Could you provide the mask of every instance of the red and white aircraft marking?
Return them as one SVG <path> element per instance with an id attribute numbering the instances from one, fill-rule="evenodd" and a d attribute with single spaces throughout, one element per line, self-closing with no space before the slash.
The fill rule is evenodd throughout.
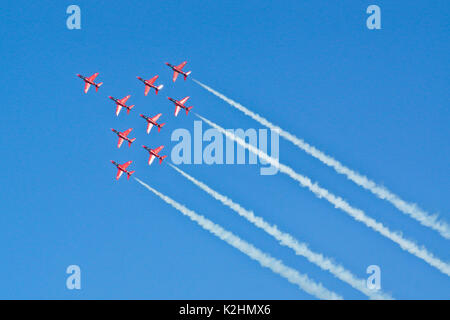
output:
<path id="1" fill-rule="evenodd" d="M 133 161 L 129 161 L 123 164 L 119 164 L 112 160 L 111 159 L 111 163 L 112 163 L 117 167 L 118 171 L 117 170 L 116 180 L 118 180 L 124 172 L 125 173 L 127 174 L 127 179 L 131 178 L 129 177 L 136 171 L 128 171 L 126 170 L 128 167 L 132 162 Z"/>
<path id="2" fill-rule="evenodd" d="M 116 102 L 116 115 L 118 116 L 122 108 L 123 107 L 127 109 L 127 113 L 128 115 L 130 111 L 134 106 L 135 105 L 127 106 L 126 104 L 127 100 L 132 96 L 130 95 L 127 96 L 121 99 L 117 99 L 113 97 L 109 96 L 110 99 Z"/>
<path id="3" fill-rule="evenodd" d="M 151 149 L 143 145 L 143 148 L 147 150 L 150 154 L 149 161 L 148 159 L 148 164 L 151 165 L 155 158 L 158 158 L 159 160 L 160 165 L 164 159 L 168 156 L 167 155 L 161 156 L 157 154 L 165 147 L 163 145 L 155 149 Z"/>
<path id="4" fill-rule="evenodd" d="M 187 115 L 188 115 L 188 112 L 194 107 L 192 106 L 187 107 L 183 105 L 187 102 L 186 101 L 191 97 L 188 96 L 180 100 L 179 101 L 169 97 L 167 98 L 175 104 L 175 110 L 174 115 L 177 116 L 180 110 L 183 109 L 185 110 Z"/>
<path id="5" fill-rule="evenodd" d="M 98 90 L 98 88 L 103 84 L 102 82 L 98 83 L 96 83 L 94 82 L 95 78 L 99 75 L 99 73 L 95 73 L 89 77 L 84 77 L 83 75 L 77 74 L 78 77 L 84 80 L 85 83 L 84 92 L 87 93 L 91 85 L 94 85 L 96 89 L 97 92 Z"/>
<path id="6" fill-rule="evenodd" d="M 145 95 L 146 97 L 151 88 L 155 89 L 155 94 L 158 94 L 158 91 L 162 89 L 163 87 L 163 85 L 162 84 L 158 86 L 154 85 L 154 83 L 159 76 L 157 75 L 152 78 L 148 80 L 144 80 L 144 79 L 140 77 L 136 77 L 145 84 Z"/>
<path id="7" fill-rule="evenodd" d="M 128 135 L 133 129 L 131 128 L 123 132 L 120 132 L 112 128 L 111 130 L 118 135 L 119 138 L 117 147 L 120 148 L 124 140 L 125 140 L 128 142 L 130 148 L 132 143 L 133 142 L 137 139 L 136 138 L 130 139 L 127 137 Z"/>
<path id="8" fill-rule="evenodd" d="M 185 61 L 183 62 L 177 66 L 171 65 L 170 63 L 166 63 L 167 66 L 171 67 L 174 72 L 173 77 L 173 82 L 175 82 L 178 76 L 178 74 L 182 74 L 184 76 L 184 80 L 186 80 L 191 71 L 185 72 L 182 71 L 182 69 L 187 63 L 187 61 Z"/>
<path id="9" fill-rule="evenodd" d="M 147 121 L 147 133 L 148 135 L 150 131 L 153 126 L 159 127 L 158 128 L 158 132 L 160 132 L 160 130 L 165 124 L 166 123 L 158 124 L 156 121 L 161 117 L 162 113 L 160 113 L 152 117 L 148 117 L 142 114 L 139 115 Z"/>

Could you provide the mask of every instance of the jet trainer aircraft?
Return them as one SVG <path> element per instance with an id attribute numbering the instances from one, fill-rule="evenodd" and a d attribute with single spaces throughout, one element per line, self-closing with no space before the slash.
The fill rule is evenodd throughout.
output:
<path id="1" fill-rule="evenodd" d="M 158 86 L 154 85 L 154 83 L 159 76 L 157 75 L 152 78 L 148 80 L 144 80 L 144 79 L 140 77 L 136 77 L 145 84 L 145 91 L 144 93 L 146 97 L 151 88 L 155 89 L 155 94 L 158 94 L 158 91 L 162 89 L 163 87 L 163 85 L 162 84 Z"/>
<path id="2" fill-rule="evenodd" d="M 127 106 L 126 104 L 127 100 L 132 96 L 130 95 L 127 96 L 121 99 L 117 99 L 111 96 L 109 96 L 110 99 L 116 102 L 117 107 L 116 108 L 116 115 L 118 116 L 123 106 L 124 107 L 127 109 L 127 113 L 128 115 L 130 111 L 134 106 L 135 105 Z"/>
<path id="3" fill-rule="evenodd" d="M 131 161 L 129 161 L 123 164 L 119 164 L 112 160 L 111 159 L 111 163 L 112 163 L 117 167 L 118 171 L 117 170 L 116 180 L 118 180 L 124 172 L 125 173 L 127 174 L 127 179 L 131 178 L 129 177 L 136 171 L 127 171 L 128 166 L 133 162 Z"/>
<path id="4" fill-rule="evenodd" d="M 157 154 L 165 147 L 163 145 L 155 149 L 151 149 L 143 145 L 143 148 L 147 150 L 149 152 L 150 156 L 148 162 L 149 165 L 151 165 L 155 158 L 157 158 L 159 159 L 159 163 L 161 164 L 163 160 L 167 157 L 167 155 L 161 156 Z"/>
<path id="5" fill-rule="evenodd" d="M 128 142 L 130 148 L 132 143 L 133 142 L 137 139 L 136 138 L 130 139 L 127 137 L 128 135 L 133 129 L 131 128 L 123 132 L 120 132 L 112 128 L 111 130 L 118 135 L 119 138 L 117 147 L 120 148 L 124 140 L 125 140 Z"/>
<path id="6" fill-rule="evenodd" d="M 153 126 L 157 126 L 158 127 L 158 131 L 159 133 L 161 129 L 165 124 L 166 123 L 159 124 L 156 122 L 160 117 L 162 114 L 161 112 L 153 117 L 148 117 L 142 114 L 139 115 L 147 121 L 147 133 L 148 135 L 150 131 Z"/>
<path id="7" fill-rule="evenodd" d="M 99 73 L 95 73 L 89 77 L 84 77 L 83 75 L 77 74 L 78 77 L 84 80 L 85 83 L 84 92 L 87 93 L 91 85 L 93 85 L 96 87 L 96 91 L 98 91 L 98 88 L 103 84 L 102 82 L 98 83 L 98 84 L 94 82 L 95 78 L 99 75 Z"/>
<path id="8" fill-rule="evenodd" d="M 184 76 L 184 80 L 186 80 L 191 71 L 185 72 L 182 71 L 182 69 L 187 63 L 187 61 L 185 61 L 183 62 L 177 66 L 171 65 L 170 63 L 166 63 L 167 66 L 171 67 L 174 72 L 173 77 L 173 82 L 175 82 L 178 76 L 178 74 L 182 74 Z"/>
<path id="9" fill-rule="evenodd" d="M 175 104 L 175 110 L 174 115 L 177 116 L 180 110 L 183 109 L 185 110 L 187 115 L 188 115 L 188 112 L 194 107 L 192 106 L 187 107 L 183 105 L 187 102 L 186 101 L 191 97 L 187 96 L 179 101 L 169 97 L 167 98 Z"/>

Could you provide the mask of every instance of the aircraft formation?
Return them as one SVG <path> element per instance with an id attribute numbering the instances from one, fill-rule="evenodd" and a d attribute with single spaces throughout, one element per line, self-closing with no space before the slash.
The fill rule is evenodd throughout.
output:
<path id="1" fill-rule="evenodd" d="M 148 80 L 146 80 L 138 76 L 137 78 L 145 85 L 144 94 L 146 97 L 152 88 L 156 95 L 164 86 L 163 84 L 157 85 L 155 83 L 159 76 L 157 75 Z M 123 107 L 127 110 L 128 115 L 135 105 L 127 105 L 127 102 L 132 95 L 128 95 L 120 99 L 110 96 L 108 97 L 116 103 L 116 115 L 118 117 Z M 162 112 L 152 117 L 141 114 L 139 115 L 146 120 L 147 124 L 146 131 L 148 135 L 154 126 L 158 127 L 158 133 L 165 124 L 157 122 L 162 115 Z M 162 164 L 162 162 L 168 155 L 158 155 L 164 147 L 163 145 L 153 149 L 143 145 L 142 147 L 149 152 L 148 164 L 151 165 L 155 159 L 159 159 L 159 163 Z M 118 142 L 117 147 L 120 148 L 125 140 L 128 142 L 128 146 L 131 147 L 136 138 L 129 138 L 128 135 L 132 132 L 133 128 L 121 132 L 113 128 L 110 129 L 118 136 Z M 116 166 L 117 170 L 116 179 L 117 181 L 125 172 L 128 180 L 135 171 L 128 171 L 128 167 L 132 164 L 131 160 L 122 164 L 116 162 L 111 159 L 111 163 Z M 90 87 L 94 86 L 97 92 L 103 82 L 97 83 L 93 82 L 100 73 L 95 73 L 88 77 L 78 74 L 76 75 L 83 80 L 85 84 L 84 89 L 84 93 L 88 92 Z M 176 117 L 181 109 L 185 110 L 187 115 L 193 107 L 191 106 L 185 106 L 185 104 L 190 97 L 188 96 L 179 100 L 169 97 L 168 98 L 175 106 L 174 116 Z M 175 66 L 169 63 L 165 63 L 173 70 L 173 75 L 172 80 L 175 82 L 179 74 L 183 75 L 185 81 L 192 71 L 186 72 L 182 70 L 187 63 L 186 60 L 180 64 Z"/>

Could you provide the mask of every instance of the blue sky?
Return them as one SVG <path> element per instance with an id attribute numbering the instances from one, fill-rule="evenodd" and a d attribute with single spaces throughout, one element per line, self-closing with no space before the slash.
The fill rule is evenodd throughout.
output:
<path id="1" fill-rule="evenodd" d="M 173 117 L 173 106 L 165 97 L 181 98 L 189 94 L 195 111 L 227 128 L 262 128 L 256 123 L 190 81 L 171 83 L 171 73 L 163 62 L 179 63 L 186 59 L 192 76 L 258 113 L 409 200 L 450 222 L 449 181 L 449 57 L 448 1 L 435 1 L 432 6 L 426 1 L 321 1 L 246 2 L 229 1 L 123 2 L 112 5 L 110 1 L 40 2 L 9 2 L 0 19 L 0 35 L 2 52 L 0 86 L 3 109 L 0 119 L 2 172 L 0 176 L 0 298 L 83 299 L 310 299 L 314 298 L 197 226 L 132 180 L 115 180 L 115 169 L 108 160 L 132 161 L 138 178 L 210 219 L 348 299 L 362 299 L 366 297 L 290 251 L 191 184 L 166 165 L 146 165 L 148 155 L 141 145 L 166 146 L 162 154 L 171 154 L 171 133 L 178 128 L 193 129 L 194 115 Z M 182 165 L 182 169 L 310 245 L 312 249 L 335 259 L 361 278 L 366 278 L 365 268 L 373 263 L 381 267 L 383 290 L 400 299 L 450 299 L 449 278 L 299 186 L 285 175 L 261 176 L 257 165 Z M 424 245 L 444 261 L 450 261 L 449 244 L 435 232 L 430 231 L 285 141 L 280 140 L 280 160 L 366 211 L 372 217 Z M 157 73 L 165 87 L 157 97 L 152 93 L 145 97 L 137 75 L 147 78 Z M 66 266 L 74 264 L 82 267 L 82 291 L 66 290 Z M 382 14 L 382 30 L 369 31 L 365 26 L 367 5 L 379 4 Z M 163 112 L 162 122 L 168 122 L 160 133 L 145 134 L 145 122 L 138 113 L 153 114 Z M 82 30 L 66 29 L 66 7 L 72 3 L 81 6 Z M 131 93 L 130 103 L 137 105 L 130 115 L 114 116 L 115 105 L 107 96 L 122 97 Z M 82 82 L 75 74 L 89 75 L 99 71 L 98 80 L 105 82 L 97 94 L 92 88 L 85 96 Z M 123 130 L 133 127 L 134 146 L 116 149 L 117 138 L 109 128 Z"/>

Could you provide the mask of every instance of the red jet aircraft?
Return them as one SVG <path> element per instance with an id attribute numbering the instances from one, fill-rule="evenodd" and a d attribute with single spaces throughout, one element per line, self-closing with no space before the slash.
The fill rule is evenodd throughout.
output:
<path id="1" fill-rule="evenodd" d="M 130 139 L 127 137 L 128 135 L 133 129 L 131 128 L 123 132 L 120 132 L 112 128 L 111 130 L 118 135 L 119 138 L 117 147 L 120 148 L 124 140 L 125 140 L 128 142 L 130 148 L 133 141 L 134 142 L 136 138 Z"/>
<path id="2" fill-rule="evenodd" d="M 182 74 L 184 76 L 184 80 L 186 80 L 191 71 L 185 72 L 182 71 L 182 69 L 187 63 L 187 61 L 185 61 L 180 64 L 181 65 L 176 66 L 169 64 L 171 63 L 166 63 L 167 66 L 171 67 L 174 72 L 173 77 L 173 82 L 175 82 L 178 76 L 178 74 Z"/>
<path id="3" fill-rule="evenodd" d="M 160 117 L 163 114 L 161 113 L 160 113 L 153 117 L 148 117 L 142 114 L 139 115 L 146 120 L 148 124 L 147 125 L 147 133 L 148 135 L 150 131 L 153 126 L 157 126 L 158 128 L 158 132 L 160 132 L 160 130 L 165 124 L 166 123 L 159 124 L 156 122 Z"/>
<path id="4" fill-rule="evenodd" d="M 101 82 L 97 84 L 94 82 L 95 78 L 100 74 L 98 73 L 96 73 L 89 77 L 85 77 L 79 74 L 77 74 L 78 77 L 84 80 L 85 83 L 84 92 L 87 93 L 91 85 L 93 85 L 96 87 L 96 91 L 98 91 L 98 89 L 103 83 Z"/>
<path id="5" fill-rule="evenodd" d="M 160 165 L 164 159 L 168 156 L 167 155 L 161 156 L 157 154 L 165 147 L 163 146 L 161 146 L 155 149 L 151 149 L 143 145 L 143 148 L 147 150 L 150 154 L 149 161 L 148 159 L 148 164 L 151 165 L 155 158 L 158 158 L 159 160 Z"/>
<path id="6" fill-rule="evenodd" d="M 127 106 L 126 103 L 128 99 L 129 99 L 131 95 L 129 95 L 121 99 L 117 99 L 113 97 L 109 96 L 110 99 L 116 102 L 117 105 L 116 110 L 116 115 L 118 116 L 123 106 L 124 107 L 127 109 L 127 113 L 128 115 L 130 111 L 134 106 L 135 105 Z"/>
<path id="7" fill-rule="evenodd" d="M 131 178 L 129 177 L 136 171 L 128 171 L 126 170 L 128 166 L 133 162 L 131 161 L 129 161 L 123 164 L 119 164 L 112 160 L 111 159 L 111 163 L 112 163 L 117 167 L 118 171 L 116 176 L 116 180 L 118 180 L 124 172 L 127 174 L 127 179 Z"/>
<path id="8" fill-rule="evenodd" d="M 146 97 L 151 88 L 155 89 L 155 94 L 158 94 L 158 91 L 162 89 L 163 87 L 163 85 L 162 84 L 158 86 L 154 85 L 154 83 L 158 77 L 158 75 L 157 75 L 152 78 L 148 80 L 145 80 L 140 77 L 136 77 L 145 84 L 145 95 Z"/>
<path id="9" fill-rule="evenodd" d="M 175 110 L 174 114 L 176 117 L 181 109 L 181 108 L 185 110 L 186 110 L 186 114 L 188 115 L 188 112 L 194 107 L 192 106 L 187 107 L 183 105 L 187 102 L 186 101 L 191 97 L 187 96 L 179 101 L 169 97 L 167 98 L 175 104 Z"/>

